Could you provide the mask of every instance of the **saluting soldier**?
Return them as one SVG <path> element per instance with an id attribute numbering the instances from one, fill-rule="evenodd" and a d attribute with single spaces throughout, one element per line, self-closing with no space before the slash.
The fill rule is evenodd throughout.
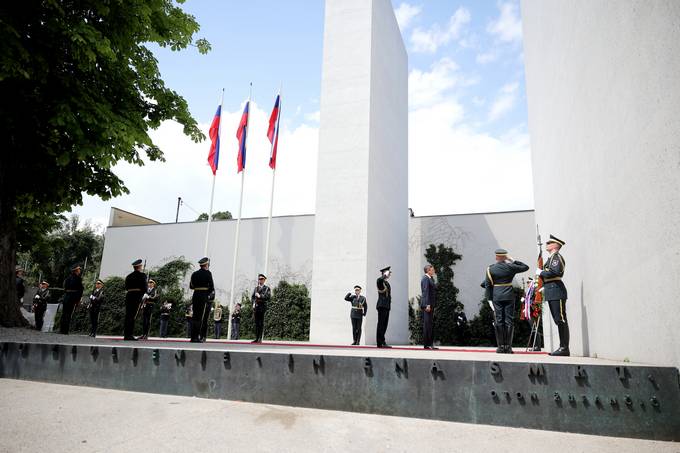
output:
<path id="1" fill-rule="evenodd" d="M 99 316 L 101 307 L 104 301 L 104 286 L 103 281 L 98 279 L 95 284 L 95 287 L 89 297 L 89 311 L 91 326 L 91 330 L 88 336 L 96 337 L 97 333 Z"/>
<path id="2" fill-rule="evenodd" d="M 378 299 L 376 304 L 376 308 L 378 312 L 378 319 L 376 333 L 377 348 L 390 348 L 391 346 L 387 345 L 385 339 L 385 334 L 388 326 L 390 309 L 391 309 L 391 288 L 389 282 L 387 281 L 391 275 L 391 266 L 388 266 L 380 270 L 381 275 L 377 280 Z"/>
<path id="3" fill-rule="evenodd" d="M 564 259 L 559 252 L 566 243 L 551 234 L 549 239 L 546 243 L 546 249 L 550 254 L 544 265 L 543 269 L 537 269 L 535 274 L 543 280 L 543 299 L 548 301 L 552 317 L 557 326 L 559 335 L 560 347 L 551 353 L 552 356 L 570 356 L 569 343 L 569 330 L 566 310 L 567 290 L 562 280 L 565 269 L 565 263 Z"/>
<path id="4" fill-rule="evenodd" d="M 66 279 L 63 284 L 65 291 L 62 307 L 62 314 L 60 326 L 60 334 L 69 334 L 70 328 L 71 318 L 76 305 L 80 302 L 84 289 L 81 276 L 81 267 L 78 265 L 74 265 L 71 269 L 71 274 Z"/>
<path id="5" fill-rule="evenodd" d="M 267 277 L 263 274 L 258 274 L 258 283 L 252 294 L 251 299 L 253 307 L 255 326 L 255 335 L 256 337 L 253 343 L 260 343 L 263 337 L 264 323 L 264 318 L 267 307 L 267 303 L 271 297 L 271 290 L 265 283 Z"/>
<path id="6" fill-rule="evenodd" d="M 142 335 L 139 339 L 148 339 L 148 337 L 151 325 L 151 318 L 157 302 L 160 296 L 160 292 L 156 285 L 156 283 L 153 279 L 149 279 L 146 292 L 143 298 L 142 317 L 143 322 L 142 325 Z"/>
<path id="7" fill-rule="evenodd" d="M 139 310 L 144 296 L 147 290 L 147 278 L 146 274 L 142 272 L 142 259 L 137 259 L 132 263 L 133 271 L 125 278 L 126 298 L 124 332 L 124 340 L 133 341 L 137 340 L 134 336 L 134 325 L 136 316 Z"/>
<path id="8" fill-rule="evenodd" d="M 205 332 L 203 328 L 204 322 L 207 330 L 207 321 L 210 311 L 209 306 L 209 295 L 214 292 L 214 285 L 212 275 L 209 270 L 210 261 L 208 257 L 204 257 L 198 261 L 200 268 L 196 271 L 192 273 L 190 280 L 190 289 L 193 289 L 192 304 L 192 322 L 190 335 L 191 337 L 191 342 L 200 342 L 205 341 Z"/>
<path id="9" fill-rule="evenodd" d="M 514 309 L 514 304 L 516 296 L 513 287 L 513 279 L 516 274 L 529 270 L 529 266 L 519 261 L 514 260 L 505 249 L 497 249 L 495 252 L 496 262 L 488 267 L 484 284 L 487 300 L 491 302 L 495 313 L 495 331 L 498 347 L 496 353 L 513 353 L 512 348 Z"/>
<path id="10" fill-rule="evenodd" d="M 33 310 L 35 318 L 35 330 L 41 331 L 43 326 L 44 320 L 44 316 L 47 308 L 47 304 L 51 301 L 51 295 L 49 289 L 48 290 L 49 285 L 47 281 L 42 281 L 36 294 L 33 301 Z"/>
<path id="11" fill-rule="evenodd" d="M 351 307 L 350 316 L 352 325 L 353 339 L 352 345 L 360 345 L 361 331 L 363 321 L 363 317 L 365 317 L 367 312 L 367 307 L 366 298 L 361 293 L 362 287 L 355 284 L 354 289 L 355 295 L 348 292 L 345 297 L 345 301 L 351 302 Z"/>

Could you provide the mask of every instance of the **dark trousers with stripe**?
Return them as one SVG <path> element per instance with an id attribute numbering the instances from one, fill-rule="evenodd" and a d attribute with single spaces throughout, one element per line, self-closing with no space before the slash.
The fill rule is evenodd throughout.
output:
<path id="1" fill-rule="evenodd" d="M 388 325 L 390 312 L 388 308 L 378 308 L 378 320 L 376 332 L 376 342 L 378 346 L 386 345 L 385 339 L 385 335 Z"/>
<path id="2" fill-rule="evenodd" d="M 352 317 L 351 319 L 353 336 L 353 342 L 357 344 L 360 342 L 361 334 L 361 330 L 363 319 L 363 317 L 356 318 Z"/>
<path id="3" fill-rule="evenodd" d="M 559 300 L 549 300 L 548 302 L 553 320 L 557 326 L 560 340 L 560 347 L 569 349 L 569 332 L 566 309 L 566 300 L 561 299 Z"/>

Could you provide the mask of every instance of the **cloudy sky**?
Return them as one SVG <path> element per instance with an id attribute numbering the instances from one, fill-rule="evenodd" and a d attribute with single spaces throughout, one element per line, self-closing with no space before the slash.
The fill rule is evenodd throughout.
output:
<path id="1" fill-rule="evenodd" d="M 519 2 L 428 0 L 408 2 L 392 1 L 409 57 L 409 205 L 418 216 L 425 215 L 532 209 L 533 202 Z M 165 49 L 154 49 L 166 84 L 186 97 L 191 111 L 206 133 L 219 101 L 221 89 L 225 89 L 220 166 L 217 178 L 214 210 L 238 211 L 240 177 L 236 172 L 236 128 L 252 81 L 253 103 L 243 207 L 243 217 L 267 216 L 272 176 L 268 166 L 269 143 L 266 137 L 267 122 L 277 90 L 283 88 L 283 111 L 273 215 L 314 213 L 323 37 L 323 0 L 189 2 L 184 7 L 202 26 L 198 36 L 208 38 L 214 49 L 207 55 L 199 55 L 194 49 L 176 53 Z M 207 163 L 208 142 L 195 144 L 182 135 L 179 125 L 168 121 L 151 135 L 166 155 L 166 163 L 148 163 L 143 168 L 121 163 L 114 170 L 126 182 L 131 194 L 105 202 L 90 196 L 72 211 L 95 224 L 106 225 L 111 205 L 164 222 L 174 222 L 177 196 L 186 201 L 180 210 L 179 221 L 195 220 L 198 212 L 208 212 L 212 174 Z"/>

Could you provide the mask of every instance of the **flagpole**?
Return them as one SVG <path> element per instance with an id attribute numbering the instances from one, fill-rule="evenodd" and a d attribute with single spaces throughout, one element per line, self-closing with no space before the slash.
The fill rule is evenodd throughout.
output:
<path id="1" fill-rule="evenodd" d="M 244 186 L 245 172 L 245 166 L 241 172 L 241 185 L 239 207 L 235 235 L 234 246 L 234 250 L 232 270 L 231 286 L 229 308 L 228 339 L 231 339 L 231 324 L 234 302 L 235 281 L 236 275 L 236 269 L 238 257 L 240 227 L 242 212 Z M 246 136 L 244 145 L 247 153 L 247 146 L 250 133 L 249 127 L 250 119 L 250 111 L 252 96 L 252 83 L 251 81 L 248 102 L 248 113 L 246 125 Z"/>
<path id="2" fill-rule="evenodd" d="M 212 218 L 214 197 L 216 178 L 216 170 L 213 175 L 210 203 L 209 212 L 207 222 L 204 252 L 203 256 L 208 256 L 208 251 L 210 229 Z M 217 143 L 220 144 L 221 132 L 221 127 L 222 123 L 221 118 L 223 106 L 224 89 L 223 87 L 222 91 L 220 103 L 220 120 L 218 130 Z"/>
<path id="3" fill-rule="evenodd" d="M 270 246 L 271 223 L 272 221 L 273 207 L 275 183 L 276 166 L 272 170 L 271 194 L 270 199 L 270 207 L 267 228 L 265 252 L 264 275 L 268 276 L 268 270 Z M 282 103 L 281 95 L 282 87 L 281 85 L 277 96 L 279 101 L 276 130 L 276 137 L 272 144 L 272 150 L 276 143 L 278 146 L 278 136 L 280 132 L 279 128 L 281 115 Z"/>

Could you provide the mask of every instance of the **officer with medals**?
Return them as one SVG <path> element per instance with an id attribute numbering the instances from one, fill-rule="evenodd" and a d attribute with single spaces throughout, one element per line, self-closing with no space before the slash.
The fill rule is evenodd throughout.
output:
<path id="1" fill-rule="evenodd" d="M 136 316 L 139 310 L 144 296 L 147 290 L 147 275 L 142 272 L 142 259 L 137 259 L 132 264 L 133 268 L 133 272 L 127 275 L 125 280 L 126 298 L 125 303 L 124 340 L 133 341 L 137 340 L 134 336 L 134 325 Z"/>
<path id="2" fill-rule="evenodd" d="M 193 291 L 192 302 L 192 311 L 191 338 L 190 342 L 204 342 L 207 329 L 207 323 L 210 312 L 209 303 L 210 295 L 214 293 L 214 285 L 211 272 L 209 271 L 210 261 L 208 257 L 204 257 L 198 261 L 200 268 L 196 271 L 192 273 L 190 280 L 190 287 Z"/>
<path id="3" fill-rule="evenodd" d="M 378 293 L 378 299 L 376 304 L 376 308 L 378 312 L 378 319 L 376 333 L 377 348 L 390 348 L 391 346 L 387 345 L 385 339 L 385 334 L 388 326 L 389 318 L 389 314 L 391 306 L 391 288 L 389 282 L 387 281 L 391 275 L 391 266 L 388 266 L 380 270 L 381 275 L 376 282 Z"/>
<path id="4" fill-rule="evenodd" d="M 157 302 L 160 296 L 160 292 L 156 285 L 156 283 L 153 279 L 149 279 L 147 290 L 143 297 L 142 314 L 142 336 L 139 338 L 146 340 L 149 334 L 151 325 L 151 318 Z"/>
<path id="5" fill-rule="evenodd" d="M 362 286 L 356 285 L 354 287 L 354 295 L 348 292 L 344 299 L 349 302 L 351 302 L 351 307 L 350 316 L 352 325 L 353 339 L 352 345 L 360 345 L 361 331 L 363 319 L 366 315 L 367 311 L 367 307 L 366 298 L 361 295 Z"/>
<path id="6" fill-rule="evenodd" d="M 95 288 L 94 289 L 89 297 L 89 302 L 88 306 L 89 312 L 90 317 L 91 329 L 89 336 L 96 337 L 98 326 L 99 312 L 100 314 L 101 307 L 104 301 L 104 292 L 103 288 L 104 286 L 103 281 L 98 279 L 95 284 Z"/>
<path id="7" fill-rule="evenodd" d="M 74 309 L 80 301 L 84 289 L 81 276 L 81 267 L 78 265 L 74 265 L 71 269 L 71 275 L 67 277 L 63 284 L 65 292 L 63 299 L 61 320 L 60 325 L 60 334 L 69 334 L 71 319 Z"/>
<path id="8" fill-rule="evenodd" d="M 492 303 L 495 315 L 495 331 L 498 347 L 496 353 L 513 353 L 512 348 L 513 329 L 515 293 L 513 287 L 513 279 L 516 274 L 529 270 L 529 266 L 519 261 L 514 260 L 505 249 L 497 249 L 495 252 L 496 262 L 487 268 L 485 281 L 483 285 L 485 287 L 487 300 Z"/>
<path id="9" fill-rule="evenodd" d="M 552 317 L 558 329 L 560 343 L 560 347 L 551 353 L 552 356 L 570 356 L 569 343 L 569 330 L 566 311 L 567 290 L 562 280 L 565 268 L 565 262 L 559 251 L 566 243 L 551 234 L 549 239 L 546 243 L 546 249 L 550 254 L 544 265 L 543 269 L 537 269 L 535 274 L 543 280 L 543 298 L 548 301 Z"/>
<path id="10" fill-rule="evenodd" d="M 39 286 L 38 290 L 35 296 L 33 302 L 33 309 L 35 320 L 35 330 L 41 331 L 43 326 L 44 320 L 44 316 L 47 308 L 47 304 L 50 302 L 51 298 L 50 292 L 48 288 L 49 286 L 48 281 L 42 281 Z"/>
<path id="11" fill-rule="evenodd" d="M 251 343 L 258 343 L 262 342 L 264 327 L 264 318 L 267 307 L 267 303 L 271 298 L 271 290 L 265 283 L 267 277 L 263 274 L 258 274 L 258 283 L 252 294 L 251 299 L 253 307 L 255 326 L 255 340 Z"/>

